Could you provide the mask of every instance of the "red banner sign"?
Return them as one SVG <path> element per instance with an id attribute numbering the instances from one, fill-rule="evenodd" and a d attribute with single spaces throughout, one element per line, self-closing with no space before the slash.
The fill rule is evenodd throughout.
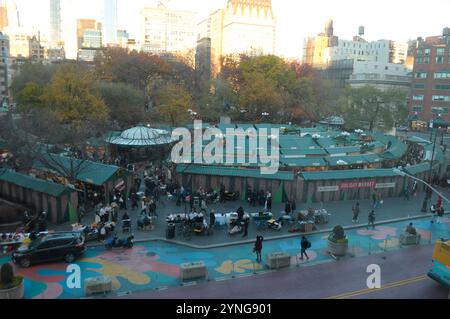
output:
<path id="1" fill-rule="evenodd" d="M 339 188 L 342 189 L 346 189 L 365 188 L 375 188 L 376 184 L 376 181 L 374 180 L 370 180 L 372 181 L 358 182 L 344 182 L 339 184 Z"/>

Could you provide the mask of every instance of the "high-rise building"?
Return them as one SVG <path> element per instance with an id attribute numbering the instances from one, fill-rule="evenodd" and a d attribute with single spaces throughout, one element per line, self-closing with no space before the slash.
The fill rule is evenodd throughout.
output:
<path id="1" fill-rule="evenodd" d="M 222 56 L 228 55 L 245 54 L 250 56 L 271 54 L 275 54 L 276 32 L 276 20 L 272 9 L 271 0 L 229 0 L 225 9 L 219 9 L 210 14 L 208 18 L 201 22 L 198 26 L 198 34 L 197 41 L 198 51 L 197 56 L 205 61 L 199 61 L 195 64 L 203 70 L 211 69 L 212 75 L 216 75 L 220 70 L 220 61 Z M 209 45 L 211 52 L 205 55 L 205 50 Z M 205 65 L 210 63 L 210 67 Z M 210 61 L 205 59 L 210 58 Z"/>
<path id="2" fill-rule="evenodd" d="M 118 19 L 117 6 L 117 0 L 104 0 L 104 12 L 103 35 L 103 43 L 106 45 L 118 45 L 117 30 Z"/>
<path id="3" fill-rule="evenodd" d="M 61 46 L 61 13 L 60 0 L 50 0 L 50 47 L 57 47 Z"/>
<path id="4" fill-rule="evenodd" d="M 272 7 L 271 0 L 229 0 L 225 11 L 223 23 L 222 55 L 234 54 L 261 55 L 275 54 L 276 32 L 276 22 Z"/>
<path id="5" fill-rule="evenodd" d="M 1 3 L 0 4 L 0 32 L 4 30 L 8 25 L 7 13 L 7 9 L 6 6 Z"/>
<path id="6" fill-rule="evenodd" d="M 9 46 L 9 37 L 0 32 L 0 100 L 1 106 L 9 105 L 9 85 L 10 81 L 9 74 L 10 63 Z"/>
<path id="7" fill-rule="evenodd" d="M 415 56 L 414 60 L 413 77 L 410 104 L 410 114 L 420 120 L 427 122 L 438 117 L 450 122 L 450 28 L 444 28 L 442 36 L 437 36 L 429 37 L 424 40 L 421 38 L 418 39 L 416 48 L 414 52 Z"/>
<path id="8" fill-rule="evenodd" d="M 103 45 L 102 38 L 102 24 L 93 19 L 77 19 L 77 35 L 78 59 L 83 61 L 92 62 L 94 58 L 97 53 L 101 49 Z"/>
<path id="9" fill-rule="evenodd" d="M 196 23 L 196 13 L 192 12 L 168 9 L 162 5 L 157 8 L 144 8 L 141 12 L 141 43 L 143 51 L 158 54 L 172 53 L 185 54 L 194 49 L 196 41 L 195 35 Z"/>

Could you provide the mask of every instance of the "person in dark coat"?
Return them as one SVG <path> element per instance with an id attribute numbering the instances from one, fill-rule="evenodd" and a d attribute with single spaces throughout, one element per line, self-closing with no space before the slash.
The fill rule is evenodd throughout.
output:
<path id="1" fill-rule="evenodd" d="M 243 238 L 247 237 L 248 235 L 249 220 L 247 219 L 244 220 L 244 226 L 243 224 L 244 231 Z"/>
<path id="2" fill-rule="evenodd" d="M 292 211 L 292 207 L 290 201 L 287 201 L 287 202 L 285 206 L 285 211 L 286 215 L 289 215 Z"/>
<path id="3" fill-rule="evenodd" d="M 306 256 L 307 260 L 309 260 L 309 256 L 308 256 L 306 251 L 312 246 L 305 236 L 303 236 L 301 242 L 301 260 L 304 260 L 304 256 Z"/>
<path id="4" fill-rule="evenodd" d="M 261 255 L 262 254 L 263 242 L 264 238 L 262 236 L 258 235 L 255 242 L 254 249 L 255 254 L 256 252 L 257 258 L 257 262 L 259 262 L 259 264 L 262 260 Z"/>

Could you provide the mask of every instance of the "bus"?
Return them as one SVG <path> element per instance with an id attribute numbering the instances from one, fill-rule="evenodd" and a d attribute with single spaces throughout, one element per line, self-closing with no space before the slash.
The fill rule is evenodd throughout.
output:
<path id="1" fill-rule="evenodd" d="M 450 240 L 441 239 L 441 240 L 436 242 L 435 244 L 433 256 L 433 268 L 428 272 L 428 276 L 450 290 Z"/>

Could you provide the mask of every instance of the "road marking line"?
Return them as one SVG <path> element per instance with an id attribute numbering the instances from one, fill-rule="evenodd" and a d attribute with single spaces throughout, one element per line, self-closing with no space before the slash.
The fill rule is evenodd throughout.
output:
<path id="1" fill-rule="evenodd" d="M 378 289 L 369 289 L 369 288 L 361 290 L 345 293 L 338 295 L 326 298 L 324 299 L 343 299 L 360 295 L 363 295 L 388 289 L 389 289 L 401 286 L 406 285 L 424 280 L 428 278 L 427 275 L 423 275 L 415 277 L 387 284 Z"/>

